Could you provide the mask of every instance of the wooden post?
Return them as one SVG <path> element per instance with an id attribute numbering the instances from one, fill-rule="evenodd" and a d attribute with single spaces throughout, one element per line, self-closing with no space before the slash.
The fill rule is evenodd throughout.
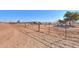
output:
<path id="1" fill-rule="evenodd" d="M 25 24 L 25 29 L 26 27 L 26 22 Z"/>
<path id="2" fill-rule="evenodd" d="M 38 22 L 38 32 L 40 32 L 40 22 Z"/>
<path id="3" fill-rule="evenodd" d="M 51 42 L 49 48 L 52 48 L 52 44 Z"/>
<path id="4" fill-rule="evenodd" d="M 65 22 L 65 39 L 67 39 L 67 26 Z"/>
<path id="5" fill-rule="evenodd" d="M 50 31 L 50 23 L 47 25 L 49 25 L 48 32 L 49 35 Z"/>

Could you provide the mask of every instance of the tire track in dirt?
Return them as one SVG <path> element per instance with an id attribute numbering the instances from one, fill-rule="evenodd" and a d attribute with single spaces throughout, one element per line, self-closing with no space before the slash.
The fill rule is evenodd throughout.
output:
<path id="1" fill-rule="evenodd" d="M 29 34 L 33 36 L 32 38 L 33 38 L 37 40 L 38 39 L 39 41 L 41 39 L 42 41 L 40 42 L 44 44 L 45 43 L 45 45 L 49 47 L 50 46 L 50 42 L 49 42 L 41 38 L 39 39 L 40 38 L 36 36 L 33 35 L 35 34 Z M 22 31 L 24 31 L 23 33 L 27 35 L 29 35 L 25 33 L 26 31 L 23 30 L 25 29 L 21 30 Z M 52 43 L 55 45 L 59 47 L 63 47 L 56 44 Z M 36 37 L 38 38 L 36 39 L 35 37 Z M 46 41 L 47 43 L 44 42 Z M 46 45 L 47 44 L 49 45 Z"/>
<path id="2" fill-rule="evenodd" d="M 32 44 L 30 44 L 30 43 L 28 44 L 29 40 L 31 41 L 34 40 L 33 38 L 29 38 L 30 37 L 21 32 L 22 32 L 16 29 L 16 27 L 11 26 L 12 28 L 14 28 L 14 31 L 15 31 L 14 36 L 10 39 L 11 41 L 10 42 L 12 42 L 12 43 L 10 47 L 18 48 L 17 47 L 31 47 L 30 45 L 32 45 Z M 25 42 L 27 43 L 25 44 Z M 13 40 L 13 41 L 12 40 Z M 30 45 L 29 44 L 30 44 Z M 25 46 L 24 46 L 25 45 Z M 44 47 L 44 46 L 43 47 Z"/>
<path id="3" fill-rule="evenodd" d="M 8 32 L 6 34 L 1 37 L 0 38 L 1 39 L 0 42 L 0 46 L 1 48 L 5 48 L 9 46 L 5 43 L 10 40 L 13 35 L 13 33 L 12 35 L 13 31 L 10 31 Z M 6 30 L 4 31 L 6 32 Z"/>
<path id="4" fill-rule="evenodd" d="M 22 31 L 24 34 L 28 35 L 29 34 L 29 36 L 32 36 L 32 38 L 36 39 L 36 40 L 40 40 L 41 39 L 41 43 L 43 43 L 45 45 L 49 47 L 51 47 L 51 45 L 50 45 L 52 43 L 52 45 L 55 45 L 54 47 L 56 46 L 57 47 L 57 46 L 63 48 L 63 47 L 72 47 L 72 48 L 78 47 L 78 43 L 76 44 L 76 42 L 69 39 L 69 40 L 66 40 L 68 42 L 60 43 L 63 42 L 62 39 L 55 41 L 54 42 L 53 41 L 51 42 L 49 40 L 51 40 L 53 37 L 51 39 L 45 39 L 45 37 L 47 37 L 47 35 L 45 35 L 43 33 L 41 34 L 38 32 L 33 31 L 30 33 L 29 30 L 24 30 L 24 28 L 21 28 L 21 30 L 20 29 L 16 29 Z M 36 35 L 34 33 L 38 33 L 38 35 L 37 34 Z M 47 42 L 46 44 L 45 42 Z M 43 36 L 41 37 L 41 36 Z M 28 32 L 27 31 L 28 31 Z M 52 35 L 53 36 L 53 35 Z M 51 36 L 50 36 L 51 37 Z M 42 38 L 43 37 L 43 38 Z M 63 39 L 64 40 L 64 39 Z M 53 42 L 53 43 L 52 42 Z M 68 43 L 69 42 L 69 43 Z"/>
<path id="5" fill-rule="evenodd" d="M 72 43 L 68 42 L 70 43 L 64 42 L 66 43 L 63 43 L 59 46 L 62 47 L 60 46 L 65 47 L 69 47 L 67 48 L 72 47 L 73 48 L 78 47 L 77 43 L 76 42 L 72 42 Z M 56 45 L 59 45 L 59 43 L 55 42 L 53 42 L 58 44 L 54 44 Z M 75 46 L 73 43 L 76 43 Z M 63 41 L 61 40 L 60 40 L 61 42 Z M 34 35 L 34 34 L 33 33 L 33 35 Z M 44 39 L 43 38 L 43 40 L 44 40 Z M 67 41 L 67 40 L 66 39 L 66 41 Z"/>
<path id="6" fill-rule="evenodd" d="M 49 47 L 50 43 L 48 43 L 48 41 L 44 41 L 44 40 L 40 41 L 40 39 L 38 37 L 35 37 L 33 34 L 26 32 L 26 30 L 24 31 L 24 28 L 22 29 L 22 28 L 15 28 L 21 32 L 28 36 L 31 37 L 32 39 L 39 41 L 40 43 L 43 43 L 45 46 Z M 26 32 L 26 33 L 25 33 Z M 48 45 L 47 45 L 48 44 Z"/>

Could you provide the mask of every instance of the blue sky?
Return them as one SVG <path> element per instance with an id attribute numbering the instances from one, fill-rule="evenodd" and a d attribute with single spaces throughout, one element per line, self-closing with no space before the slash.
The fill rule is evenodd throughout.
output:
<path id="1" fill-rule="evenodd" d="M 59 19 L 63 19 L 63 15 L 68 11 L 73 11 L 74 12 L 79 11 L 79 10 L 0 10 L 0 21 L 5 21 L 3 22 L 12 21 L 18 21 L 16 20 L 25 21 L 35 21 L 48 22 L 54 22 L 58 20 Z"/>

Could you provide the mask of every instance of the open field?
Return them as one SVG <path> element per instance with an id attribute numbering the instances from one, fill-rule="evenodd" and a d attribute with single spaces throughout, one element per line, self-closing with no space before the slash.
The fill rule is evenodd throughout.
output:
<path id="1" fill-rule="evenodd" d="M 79 48 L 79 28 L 71 28 L 67 29 L 66 33 L 65 34 L 65 29 L 58 28 L 53 26 L 54 25 L 40 25 L 40 32 L 38 32 L 38 25 L 32 24 L 33 25 L 29 24 L 30 25 L 26 24 L 26 28 L 24 24 L 5 24 L 1 23 L 0 26 L 0 47 L 3 48 Z"/>

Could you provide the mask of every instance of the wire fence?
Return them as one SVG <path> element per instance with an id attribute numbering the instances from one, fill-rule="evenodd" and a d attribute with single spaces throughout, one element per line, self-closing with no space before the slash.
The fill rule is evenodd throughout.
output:
<path id="1" fill-rule="evenodd" d="M 79 34 L 79 29 L 77 27 L 70 27 L 70 28 L 67 28 L 66 26 L 65 27 L 59 27 L 49 23 L 48 24 L 41 24 L 41 23 L 37 23 L 37 24 L 30 24 L 28 23 L 28 24 L 20 24 L 26 28 L 30 29 L 29 29 L 34 31 L 38 33 L 42 33 L 42 37 L 40 37 L 40 34 L 36 36 L 38 36 L 38 38 L 39 38 L 49 43 L 48 47 L 52 48 L 52 45 L 55 45 L 60 47 L 63 47 L 61 46 L 62 43 L 64 46 L 66 45 L 66 48 L 68 45 L 69 47 L 76 47 L 77 44 L 79 46 L 78 44 L 75 43 L 79 43 L 79 35 L 78 34 Z M 44 35 L 48 35 L 48 37 L 45 37 Z M 44 37 L 44 39 L 41 38 Z M 58 45 L 59 43 L 60 45 Z M 45 44 L 45 43 L 44 44 Z M 75 45 L 75 46 L 74 46 Z"/>

